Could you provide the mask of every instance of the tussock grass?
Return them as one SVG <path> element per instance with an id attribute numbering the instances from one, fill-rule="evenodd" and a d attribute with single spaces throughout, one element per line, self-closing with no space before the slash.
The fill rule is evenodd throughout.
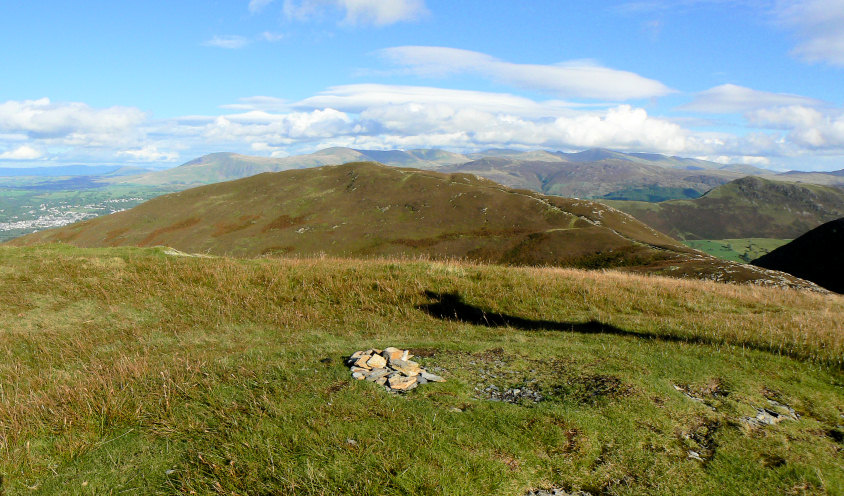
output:
<path id="1" fill-rule="evenodd" d="M 527 489 L 552 486 L 615 494 L 840 494 L 844 481 L 837 431 L 844 408 L 842 361 L 844 357 L 844 298 L 834 295 L 653 277 L 618 272 L 504 267 L 416 260 L 270 259 L 191 258 L 165 255 L 163 249 L 81 249 L 59 246 L 0 249 L 0 470 L 7 493 L 103 493 L 303 494 L 523 494 Z M 390 396 L 371 384 L 352 381 L 340 358 L 357 349 L 390 345 L 426 349 L 424 364 L 443 368 L 448 382 L 417 389 L 405 397 Z M 483 377 L 482 371 L 499 365 L 515 373 L 503 387 L 534 377 L 548 399 L 533 406 L 495 403 L 479 398 L 474 386 L 506 379 Z M 801 421 L 752 430 L 738 420 L 767 405 L 768 398 L 790 405 L 801 414 Z M 461 301 L 456 319 L 437 318 L 437 296 L 451 294 Z M 699 392 L 714 410 L 675 391 L 675 383 Z M 689 449 L 713 454 L 704 464 L 688 458 Z M 710 396 L 718 387 L 730 391 L 727 397 Z M 483 316 L 474 322 L 466 311 Z"/>

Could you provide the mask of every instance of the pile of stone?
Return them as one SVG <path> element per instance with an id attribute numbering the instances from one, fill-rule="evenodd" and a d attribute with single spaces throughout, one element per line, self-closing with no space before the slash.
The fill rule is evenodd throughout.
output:
<path id="1" fill-rule="evenodd" d="M 393 347 L 382 349 L 371 349 L 364 351 L 356 351 L 346 361 L 346 365 L 349 366 L 353 377 L 358 380 L 366 380 L 384 386 L 389 392 L 401 392 L 413 389 L 419 385 L 431 382 L 445 382 L 443 378 L 429 372 L 410 359 L 413 355 L 407 350 L 403 350 Z"/>

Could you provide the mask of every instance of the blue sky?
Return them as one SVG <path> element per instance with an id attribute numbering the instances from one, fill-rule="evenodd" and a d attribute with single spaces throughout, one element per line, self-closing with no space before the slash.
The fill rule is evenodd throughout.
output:
<path id="1" fill-rule="evenodd" d="M 441 148 L 464 152 L 496 147 L 573 151 L 594 147 L 662 153 L 784 169 L 827 170 L 844 169 L 844 0 L 657 0 L 633 1 L 367 0 L 91 1 L 87 2 L 7 0 L 0 4 L 0 166 L 31 166 L 69 163 L 177 165 L 208 152 L 228 151 L 267 156 L 286 156 L 332 146 L 378 149 Z"/>

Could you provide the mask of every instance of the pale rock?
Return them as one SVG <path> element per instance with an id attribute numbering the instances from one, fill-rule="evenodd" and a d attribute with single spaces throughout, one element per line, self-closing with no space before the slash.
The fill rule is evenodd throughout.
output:
<path id="1" fill-rule="evenodd" d="M 390 388 L 394 390 L 404 391 L 409 389 L 417 383 L 416 377 L 404 377 L 400 375 L 396 375 L 389 378 L 388 383 Z"/>
<path id="2" fill-rule="evenodd" d="M 354 365 L 367 369 L 368 369 L 372 368 L 367 365 L 368 360 L 371 358 L 371 355 L 366 354 L 362 354 L 357 360 Z"/>
<path id="3" fill-rule="evenodd" d="M 366 374 L 366 379 L 371 382 L 375 382 L 379 379 L 388 375 L 391 371 L 385 368 L 379 368 L 375 369 Z"/>
<path id="4" fill-rule="evenodd" d="M 387 360 L 380 355 L 376 354 L 371 356 L 367 362 L 368 366 L 374 369 L 385 368 L 387 364 Z"/>
<path id="5" fill-rule="evenodd" d="M 402 355 L 403 355 L 404 351 L 394 347 L 386 347 L 381 354 L 381 356 L 388 360 L 393 359 L 401 359 Z"/>
<path id="6" fill-rule="evenodd" d="M 440 376 L 433 374 L 430 373 L 424 370 L 421 370 L 420 374 L 422 378 L 429 382 L 445 382 L 445 379 Z"/>
<path id="7" fill-rule="evenodd" d="M 353 378 L 357 379 L 358 380 L 363 380 L 365 377 L 363 373 L 357 372 L 353 372 L 355 373 L 352 373 Z"/>
<path id="8" fill-rule="evenodd" d="M 391 359 L 389 363 L 390 367 L 396 370 L 409 377 L 417 376 L 420 373 L 421 369 L 418 363 L 412 361 L 396 360 Z"/>

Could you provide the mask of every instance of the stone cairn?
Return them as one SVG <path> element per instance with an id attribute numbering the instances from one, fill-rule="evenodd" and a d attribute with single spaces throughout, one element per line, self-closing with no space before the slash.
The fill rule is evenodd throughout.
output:
<path id="1" fill-rule="evenodd" d="M 419 385 L 431 382 L 445 382 L 442 377 L 428 372 L 416 362 L 409 360 L 412 356 L 408 350 L 403 350 L 393 347 L 389 347 L 382 350 L 376 349 L 369 349 L 365 351 L 356 351 L 346 361 L 346 365 L 349 366 L 353 377 L 358 380 L 366 380 L 384 386 L 387 391 L 394 392 L 401 392 L 413 389 Z"/>

